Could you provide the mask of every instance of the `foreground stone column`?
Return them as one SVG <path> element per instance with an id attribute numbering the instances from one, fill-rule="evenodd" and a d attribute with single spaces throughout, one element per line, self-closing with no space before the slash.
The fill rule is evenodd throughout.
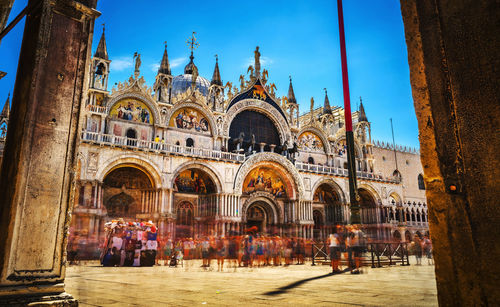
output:
<path id="1" fill-rule="evenodd" d="M 67 1 L 61 0 L 30 0 L 28 5 L 36 5 L 35 9 L 27 16 L 13 98 L 13 104 L 0 179 L 0 305 L 26 304 L 34 302 L 42 302 L 46 304 L 75 305 L 76 301 L 64 291 L 65 261 L 65 249 L 73 197 L 77 148 L 80 104 L 82 100 L 86 63 L 90 50 L 94 19 L 99 14 L 95 10 L 96 0 Z"/>
<path id="2" fill-rule="evenodd" d="M 500 264 L 499 224 L 500 174 L 500 103 L 498 59 L 499 42 L 498 27 L 499 13 L 498 0 L 431 0 L 425 1 L 401 0 L 401 5 L 405 30 L 413 98 L 418 119 L 421 154 L 429 212 L 430 233 L 433 240 L 438 297 L 441 306 L 500 306 Z"/>

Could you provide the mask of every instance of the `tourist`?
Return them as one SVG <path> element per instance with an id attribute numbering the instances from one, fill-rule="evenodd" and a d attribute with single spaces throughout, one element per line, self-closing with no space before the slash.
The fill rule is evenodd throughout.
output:
<path id="1" fill-rule="evenodd" d="M 330 234 L 328 241 L 330 250 L 330 256 L 332 269 L 332 273 L 336 273 L 340 272 L 339 266 L 340 258 L 340 237 L 338 233 L 333 233 L 335 234 Z"/>
<path id="2" fill-rule="evenodd" d="M 426 235 L 422 241 L 423 247 L 423 251 L 425 254 L 428 260 L 428 265 L 433 265 L 432 252 L 432 243 L 429 237 Z"/>
<path id="3" fill-rule="evenodd" d="M 422 241 L 418 235 L 416 234 L 415 233 L 414 240 L 411 244 L 412 249 L 416 259 L 416 265 L 421 265 L 422 251 Z"/>
<path id="4" fill-rule="evenodd" d="M 364 234 L 359 228 L 356 224 L 354 227 L 353 225 L 353 235 L 351 241 L 352 253 L 354 257 L 355 263 L 355 269 L 351 270 L 351 274 L 359 274 L 360 272 L 359 267 L 360 269 L 362 259 L 361 259 L 363 251 L 364 251 Z"/>

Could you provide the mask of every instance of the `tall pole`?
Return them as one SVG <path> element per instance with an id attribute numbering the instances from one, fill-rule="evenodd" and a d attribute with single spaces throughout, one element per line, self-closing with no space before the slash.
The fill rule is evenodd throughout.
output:
<path id="1" fill-rule="evenodd" d="M 351 224 L 358 224 L 361 222 L 360 217 L 360 210 L 358 202 L 359 195 L 358 197 L 356 174 L 356 165 L 354 150 L 354 138 L 352 128 L 352 119 L 350 102 L 350 98 L 347 65 L 345 39 L 343 13 L 342 0 L 337 0 L 338 8 L 338 13 L 340 44 L 341 54 L 342 74 L 343 86 L 344 110 L 346 129 L 347 156 L 349 180 L 349 187 L 351 219 Z"/>
<path id="2" fill-rule="evenodd" d="M 393 125 L 392 117 L 391 119 L 390 117 L 391 127 L 393 142 L 393 147 L 395 159 L 396 170 L 398 170 L 398 166 L 396 150 L 394 134 Z"/>

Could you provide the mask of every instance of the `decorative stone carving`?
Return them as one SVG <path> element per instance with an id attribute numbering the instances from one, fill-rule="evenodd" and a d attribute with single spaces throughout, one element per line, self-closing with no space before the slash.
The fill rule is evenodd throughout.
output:
<path id="1" fill-rule="evenodd" d="M 242 164 L 237 173 L 234 184 L 234 189 L 235 193 L 240 194 L 242 193 L 243 182 L 250 171 L 256 167 L 260 163 L 265 162 L 270 163 L 274 162 L 284 168 L 288 175 L 292 177 L 297 192 L 295 196 L 298 199 L 304 199 L 305 191 L 301 175 L 298 172 L 294 165 L 287 159 L 283 156 L 275 153 L 267 152 L 262 152 L 253 155 L 249 158 Z"/>

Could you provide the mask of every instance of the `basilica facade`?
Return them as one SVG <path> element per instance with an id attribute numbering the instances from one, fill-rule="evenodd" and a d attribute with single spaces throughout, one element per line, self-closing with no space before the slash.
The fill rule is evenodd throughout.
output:
<path id="1" fill-rule="evenodd" d="M 160 236 L 187 237 L 241 233 L 247 228 L 256 227 L 259 232 L 275 235 L 300 237 L 321 240 L 334 230 L 336 225 L 350 224 L 349 196 L 343 108 L 331 106 L 326 91 L 323 106 L 315 109 L 312 98 L 309 112 L 301 116 L 290 77 L 288 96 L 279 97 L 266 69 L 261 69 L 259 48 L 254 51 L 255 62 L 234 86 L 230 81 L 223 85 L 217 58 L 211 80 L 199 75 L 194 60 L 195 37 L 191 37 L 191 57 L 182 74 L 174 75 L 170 68 L 166 45 L 154 85 L 149 87 L 140 73 L 140 54 L 135 54 L 135 68 L 129 79 L 119 83 L 109 91 L 110 62 L 103 33 L 94 55 L 90 60 L 87 95 L 81 113 L 81 141 L 78 154 L 77 182 L 71 230 L 86 236 L 103 237 L 104 222 L 120 218 L 132 221 L 152 221 L 157 225 Z M 412 149 L 372 141 L 370 123 L 361 103 L 358 111 L 353 114 L 356 161 L 362 226 L 373 240 L 404 240 L 428 230 L 427 209 L 419 153 Z"/>

